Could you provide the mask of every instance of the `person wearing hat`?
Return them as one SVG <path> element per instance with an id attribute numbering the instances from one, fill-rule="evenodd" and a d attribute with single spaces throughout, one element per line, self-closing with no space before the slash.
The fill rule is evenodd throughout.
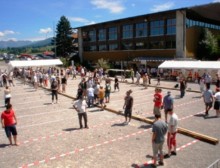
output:
<path id="1" fill-rule="evenodd" d="M 133 102 L 133 98 L 130 94 L 132 93 L 132 90 L 128 90 L 126 93 L 126 95 L 124 99 L 125 100 L 124 104 L 123 109 L 125 109 L 124 113 L 125 119 L 125 123 L 129 123 L 131 120 L 132 112 Z M 129 118 L 129 120 L 126 119 Z"/>
<path id="2" fill-rule="evenodd" d="M 78 113 L 79 122 L 80 128 L 81 129 L 83 128 L 82 119 L 83 117 L 84 121 L 84 126 L 85 128 L 89 128 L 87 122 L 88 121 L 87 116 L 86 110 L 87 104 L 84 98 L 83 99 L 83 95 L 79 96 L 78 100 L 75 101 L 73 107 Z"/>
<path id="3" fill-rule="evenodd" d="M 167 119 L 168 109 L 173 109 L 173 105 L 174 101 L 171 95 L 171 93 L 172 92 L 168 91 L 166 96 L 164 97 L 163 101 L 163 105 L 165 116 L 165 121 L 167 124 Z"/>

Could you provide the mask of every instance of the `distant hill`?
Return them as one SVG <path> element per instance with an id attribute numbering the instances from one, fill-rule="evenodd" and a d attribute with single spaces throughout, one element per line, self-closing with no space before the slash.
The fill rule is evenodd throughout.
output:
<path id="1" fill-rule="evenodd" d="M 29 47 L 42 47 L 46 46 L 51 45 L 51 42 L 52 38 L 49 38 L 44 40 L 38 41 L 34 41 L 36 42 L 30 41 L 15 41 L 11 40 L 7 41 L 0 41 L 0 49 L 6 48 L 10 47 L 11 48 Z"/>

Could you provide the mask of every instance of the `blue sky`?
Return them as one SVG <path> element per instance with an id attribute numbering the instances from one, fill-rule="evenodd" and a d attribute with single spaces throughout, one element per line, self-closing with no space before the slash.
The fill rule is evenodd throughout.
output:
<path id="1" fill-rule="evenodd" d="M 220 0 L 61 0 L 1 0 L 0 13 L 0 40 L 32 40 L 30 41 L 42 40 L 49 37 L 52 37 L 57 24 L 61 16 L 66 16 L 70 22 L 72 27 L 76 27 L 118 19 L 134 16 L 162 11 L 184 7 L 188 7 L 210 3 L 216 2 L 220 2 Z"/>

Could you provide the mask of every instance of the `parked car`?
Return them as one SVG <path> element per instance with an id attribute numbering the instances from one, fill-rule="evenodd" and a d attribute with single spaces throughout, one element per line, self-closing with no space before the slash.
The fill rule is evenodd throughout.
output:
<path id="1" fill-rule="evenodd" d="M 24 58 L 28 58 L 32 60 L 36 59 L 35 58 L 33 55 L 29 54 L 22 54 L 17 58 L 21 59 Z"/>

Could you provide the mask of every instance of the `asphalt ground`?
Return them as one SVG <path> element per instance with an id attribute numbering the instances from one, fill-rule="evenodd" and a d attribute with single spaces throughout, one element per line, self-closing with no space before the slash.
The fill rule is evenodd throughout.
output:
<path id="1" fill-rule="evenodd" d="M 132 120 L 128 126 L 124 124 L 124 117 L 105 110 L 101 112 L 98 107 L 93 107 L 88 109 L 89 129 L 79 129 L 77 112 L 72 108 L 73 100 L 67 97 L 59 95 L 59 104 L 51 104 L 51 93 L 45 89 L 39 88 L 36 92 L 31 85 L 23 85 L 19 80 L 15 80 L 16 86 L 12 88 L 12 97 L 11 101 L 18 119 L 17 125 L 19 146 L 8 146 L 8 141 L 2 128 L 0 131 L 0 168 L 24 167 L 69 168 L 79 167 L 84 168 L 94 167 L 97 168 L 126 168 L 131 167 L 150 168 L 152 152 L 151 139 L 151 125 L 140 121 Z M 179 90 L 171 90 L 175 103 L 175 111 L 179 117 L 179 126 L 185 128 L 220 139 L 220 125 L 219 118 L 214 118 L 216 112 L 211 109 L 209 118 L 204 118 L 204 104 L 199 93 L 193 92 L 187 92 L 185 98 L 179 99 Z M 165 160 L 165 165 L 162 167 L 177 168 L 205 168 L 219 158 L 220 154 L 219 145 L 212 145 L 184 135 L 178 134 L 177 139 L 178 152 L 177 155 Z M 153 107 L 153 97 L 156 81 L 152 81 L 152 87 L 145 89 L 141 86 L 125 83 L 120 83 L 120 92 L 111 92 L 111 99 L 107 107 L 118 111 L 122 111 L 123 99 L 127 90 L 132 89 L 133 91 L 134 102 L 133 115 L 136 115 L 152 119 L 153 115 L 152 111 Z M 68 82 L 66 94 L 76 97 L 77 84 L 81 81 L 79 76 L 76 80 L 68 79 Z M 160 86 L 164 86 L 163 95 L 174 86 L 175 82 L 166 81 L 162 81 Z M 0 110 L 4 111 L 4 100 L 0 101 Z M 195 90 L 199 87 L 193 83 L 188 86 Z M 0 93 L 3 97 L 3 88 L 0 88 Z M 164 150 L 166 152 L 167 148 L 165 143 Z"/>

